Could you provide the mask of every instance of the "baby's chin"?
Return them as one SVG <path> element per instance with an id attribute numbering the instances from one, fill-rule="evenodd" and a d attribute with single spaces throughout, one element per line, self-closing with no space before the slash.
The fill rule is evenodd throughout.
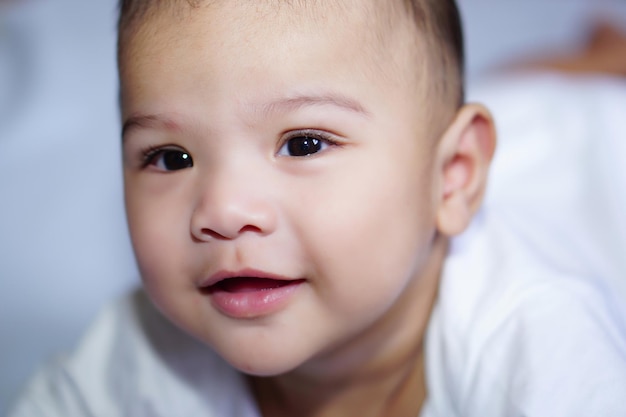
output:
<path id="1" fill-rule="evenodd" d="M 195 332 L 181 327 L 182 330 L 198 342 L 211 350 L 225 362 L 240 372 L 251 376 L 270 377 L 288 373 L 300 366 L 309 359 L 307 353 L 277 340 L 258 341 L 251 337 L 244 338 L 232 337 L 217 338 L 202 332 Z"/>
<path id="2" fill-rule="evenodd" d="M 289 373 L 297 369 L 307 360 L 302 357 L 305 355 L 296 355 L 295 352 L 288 352 L 280 349 L 269 355 L 260 354 L 255 351 L 254 346 L 249 349 L 242 349 L 237 352 L 217 352 L 220 356 L 234 368 L 244 374 L 257 377 L 273 377 Z"/>

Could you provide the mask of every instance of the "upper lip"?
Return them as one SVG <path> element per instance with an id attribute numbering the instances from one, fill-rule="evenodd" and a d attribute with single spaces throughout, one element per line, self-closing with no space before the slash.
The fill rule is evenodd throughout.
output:
<path id="1" fill-rule="evenodd" d="M 216 272 L 206 279 L 200 284 L 200 288 L 208 288 L 226 279 L 233 278 L 247 277 L 252 278 L 258 278 L 289 281 L 297 279 L 251 268 L 245 268 L 237 271 L 221 270 Z"/>

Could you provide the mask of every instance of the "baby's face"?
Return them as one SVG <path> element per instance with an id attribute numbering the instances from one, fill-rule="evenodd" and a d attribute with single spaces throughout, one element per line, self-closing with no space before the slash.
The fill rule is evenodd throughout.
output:
<path id="1" fill-rule="evenodd" d="M 198 9 L 178 18 L 157 15 L 126 45 L 122 62 L 122 77 L 126 203 L 132 239 L 146 289 L 159 308 L 179 326 L 211 346 L 241 371 L 261 375 L 275 375 L 321 359 L 399 320 L 411 302 L 418 302 L 417 283 L 431 255 L 431 244 L 435 231 L 436 198 L 432 140 L 426 138 L 424 102 L 410 73 L 416 71 L 402 45 L 408 28 L 389 34 L 389 45 L 375 47 L 370 21 L 362 10 L 336 13 L 261 2 L 252 7 L 243 2 L 228 2 L 228 7 L 212 6 Z"/>

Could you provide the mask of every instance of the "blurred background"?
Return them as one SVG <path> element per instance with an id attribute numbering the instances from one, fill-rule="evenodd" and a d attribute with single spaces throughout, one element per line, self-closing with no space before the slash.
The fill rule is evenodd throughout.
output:
<path id="1" fill-rule="evenodd" d="M 127 234 L 122 202 L 120 146 L 115 59 L 116 0 L 0 0 L 0 416 L 5 411 L 27 379 L 46 359 L 59 352 L 70 350 L 103 303 L 139 284 Z M 458 0 L 465 21 L 468 81 L 470 88 L 519 63 L 545 59 L 553 60 L 581 50 L 588 43 L 592 26 L 600 20 L 626 30 L 626 0 Z"/>

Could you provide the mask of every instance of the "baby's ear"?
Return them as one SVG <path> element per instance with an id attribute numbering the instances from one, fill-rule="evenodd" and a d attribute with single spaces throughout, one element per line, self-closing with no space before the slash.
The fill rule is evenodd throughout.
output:
<path id="1" fill-rule="evenodd" d="M 439 198 L 439 204 L 437 212 L 437 223 L 438 229 L 443 235 L 452 236 L 458 234 L 465 230 L 481 203 L 486 186 L 488 172 L 495 148 L 496 138 L 493 120 L 489 112 L 485 107 L 475 104 L 471 104 L 463 107 L 440 141 L 438 148 L 437 168 L 440 175 Z"/>

